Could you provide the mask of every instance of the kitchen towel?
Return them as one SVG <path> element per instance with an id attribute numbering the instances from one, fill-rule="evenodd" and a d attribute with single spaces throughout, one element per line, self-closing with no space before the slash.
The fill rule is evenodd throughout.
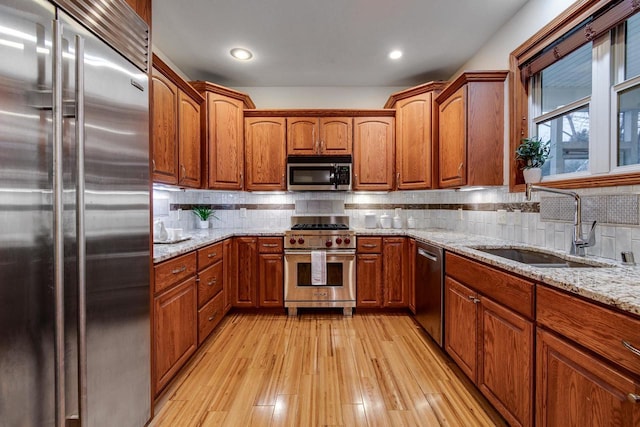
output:
<path id="1" fill-rule="evenodd" d="M 326 285 L 326 251 L 311 251 L 311 285 Z"/>

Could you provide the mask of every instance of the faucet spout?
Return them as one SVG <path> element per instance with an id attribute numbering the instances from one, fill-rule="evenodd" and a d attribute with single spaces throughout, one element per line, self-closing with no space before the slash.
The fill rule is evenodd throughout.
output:
<path id="1" fill-rule="evenodd" d="M 554 193 L 573 197 L 575 202 L 573 239 L 570 250 L 570 254 L 574 255 L 585 256 L 585 248 L 595 245 L 595 221 L 593 224 L 589 234 L 589 238 L 585 240 L 582 233 L 581 206 L 581 200 L 579 195 L 573 191 L 533 185 L 531 184 L 526 184 L 525 196 L 527 201 L 531 201 L 531 193 L 535 191 Z"/>

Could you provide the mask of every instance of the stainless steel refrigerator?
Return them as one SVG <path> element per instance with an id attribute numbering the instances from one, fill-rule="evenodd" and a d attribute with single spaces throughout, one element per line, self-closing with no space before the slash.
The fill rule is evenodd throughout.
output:
<path id="1" fill-rule="evenodd" d="M 143 426 L 150 418 L 149 187 L 148 86 L 148 28 L 122 0 L 59 0 L 54 3 L 44 0 L 0 0 L 0 426 Z"/>

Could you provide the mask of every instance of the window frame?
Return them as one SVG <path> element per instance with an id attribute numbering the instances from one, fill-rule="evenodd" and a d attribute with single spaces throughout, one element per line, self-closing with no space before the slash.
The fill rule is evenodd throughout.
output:
<path id="1" fill-rule="evenodd" d="M 640 184 L 640 165 L 617 167 L 617 92 L 613 89 L 623 85 L 606 84 L 594 85 L 589 103 L 590 115 L 589 161 L 590 165 L 588 175 L 583 172 L 554 175 L 546 178 L 541 184 L 558 188 L 585 188 Z M 535 134 L 535 127 L 540 115 L 533 120 L 528 111 L 536 111 L 530 96 L 533 84 L 522 80 L 520 67 L 540 52 L 560 39 L 586 19 L 605 9 L 615 2 L 610 0 L 579 0 L 510 54 L 509 61 L 510 65 L 509 88 L 511 94 L 510 101 L 510 153 L 514 153 L 522 138 Z M 619 80 L 611 78 L 621 73 L 619 69 L 613 70 L 611 55 L 619 62 L 620 53 L 618 48 L 620 44 L 611 42 L 612 30 L 592 40 L 593 45 L 592 68 L 593 81 L 602 81 L 613 82 Z M 509 165 L 509 183 L 510 191 L 524 191 L 524 180 L 514 156 L 510 156 Z M 595 141 L 610 141 L 604 148 L 595 146 Z M 619 37 L 620 31 L 613 30 L 614 37 Z M 554 110 L 553 115 L 557 115 L 558 110 Z"/>

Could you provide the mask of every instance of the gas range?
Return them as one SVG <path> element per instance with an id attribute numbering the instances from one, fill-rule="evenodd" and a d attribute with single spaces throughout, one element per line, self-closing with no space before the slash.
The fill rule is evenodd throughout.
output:
<path id="1" fill-rule="evenodd" d="M 326 250 L 331 251 L 348 250 L 352 250 L 356 248 L 356 241 L 355 232 L 349 229 L 348 223 L 349 221 L 349 216 L 294 216 L 292 219 L 292 225 L 291 230 L 285 231 L 284 250 Z"/>

